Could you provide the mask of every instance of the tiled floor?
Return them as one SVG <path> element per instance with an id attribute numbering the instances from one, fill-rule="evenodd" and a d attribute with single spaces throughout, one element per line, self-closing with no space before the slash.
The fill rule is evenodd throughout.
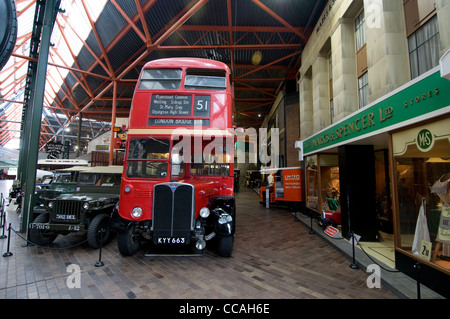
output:
<path id="1" fill-rule="evenodd" d="M 286 210 L 277 210 L 260 207 L 257 195 L 244 187 L 237 196 L 237 230 L 232 258 L 221 258 L 213 251 L 207 250 L 203 256 L 193 257 L 147 257 L 144 250 L 131 257 L 122 257 L 118 251 L 115 239 L 103 248 L 101 257 L 104 267 L 94 267 L 99 259 L 99 251 L 91 248 L 83 242 L 85 237 L 79 235 L 59 236 L 53 247 L 43 248 L 30 246 L 14 232 L 9 236 L 11 257 L 0 257 L 0 298 L 4 298 L 127 299 L 143 298 L 162 299 L 180 298 L 185 299 L 220 299 L 224 298 L 255 299 L 305 299 L 318 298 L 349 299 L 398 298 L 385 287 L 369 289 L 366 282 L 369 275 L 362 269 L 354 270 L 349 267 L 349 260 L 325 241 L 315 235 L 311 235 L 307 226 L 294 220 L 293 216 Z M 13 230 L 19 230 L 19 224 L 14 205 L 7 207 L 7 223 L 11 223 Z M 1 254 L 7 252 L 8 239 L 0 239 Z"/>

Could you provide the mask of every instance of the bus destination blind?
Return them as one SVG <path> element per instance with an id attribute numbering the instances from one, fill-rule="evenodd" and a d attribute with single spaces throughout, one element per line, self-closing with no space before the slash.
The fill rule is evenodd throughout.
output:
<path id="1" fill-rule="evenodd" d="M 192 95 L 158 95 L 156 94 L 152 96 L 150 111 L 150 116 L 175 117 L 190 117 L 191 115 Z"/>
<path id="2" fill-rule="evenodd" d="M 209 119 L 183 119 L 180 117 L 192 117 L 192 113 L 191 109 L 192 103 L 192 95 L 168 95 L 154 94 L 152 96 L 149 115 L 153 117 L 159 117 L 157 118 L 150 118 L 148 121 L 148 125 L 153 126 L 155 125 L 160 126 L 209 126 Z M 194 117 L 209 117 L 210 113 L 210 95 L 195 95 Z"/>

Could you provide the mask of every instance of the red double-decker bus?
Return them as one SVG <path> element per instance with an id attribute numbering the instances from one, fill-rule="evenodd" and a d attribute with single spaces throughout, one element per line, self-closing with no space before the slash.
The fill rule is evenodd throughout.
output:
<path id="1" fill-rule="evenodd" d="M 118 212 L 113 221 L 114 228 L 118 229 L 118 248 L 122 255 L 134 255 L 144 241 L 152 241 L 154 245 L 168 246 L 189 245 L 199 251 L 204 251 L 207 241 L 216 242 L 220 256 L 231 256 L 233 245 L 235 226 L 234 176 L 233 149 L 231 77 L 229 68 L 221 62 L 194 58 L 169 58 L 148 62 L 142 69 L 134 94 L 130 114 Z"/>

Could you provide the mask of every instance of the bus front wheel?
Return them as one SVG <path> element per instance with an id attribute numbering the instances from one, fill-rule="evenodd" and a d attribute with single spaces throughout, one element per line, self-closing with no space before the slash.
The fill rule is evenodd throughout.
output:
<path id="1" fill-rule="evenodd" d="M 220 237 L 219 239 L 218 248 L 219 256 L 224 257 L 231 257 L 233 248 L 234 236 L 227 236 L 225 237 Z"/>
<path id="2" fill-rule="evenodd" d="M 135 226 L 130 226 L 126 231 L 122 231 L 118 233 L 118 235 L 117 239 L 119 252 L 124 256 L 131 256 L 135 254 L 139 249 L 140 248 L 140 244 L 138 239 L 138 235 L 135 232 Z"/>

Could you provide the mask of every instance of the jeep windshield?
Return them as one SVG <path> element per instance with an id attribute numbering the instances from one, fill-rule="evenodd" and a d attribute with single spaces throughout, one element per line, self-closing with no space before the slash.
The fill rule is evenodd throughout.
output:
<path id="1" fill-rule="evenodd" d="M 72 178 L 70 173 L 63 173 L 65 174 L 60 174 L 56 175 L 56 177 L 54 183 L 70 183 Z"/>
<path id="2" fill-rule="evenodd" d="M 131 139 L 129 144 L 126 175 L 130 178 L 144 178 L 161 179 L 167 177 L 170 143 L 169 139 L 157 139 L 149 137 L 150 138 L 141 138 Z"/>
<path id="3" fill-rule="evenodd" d="M 120 186 L 121 179 L 119 175 L 115 174 L 110 174 L 88 173 L 80 173 L 78 180 L 78 185 L 83 186 Z"/>

